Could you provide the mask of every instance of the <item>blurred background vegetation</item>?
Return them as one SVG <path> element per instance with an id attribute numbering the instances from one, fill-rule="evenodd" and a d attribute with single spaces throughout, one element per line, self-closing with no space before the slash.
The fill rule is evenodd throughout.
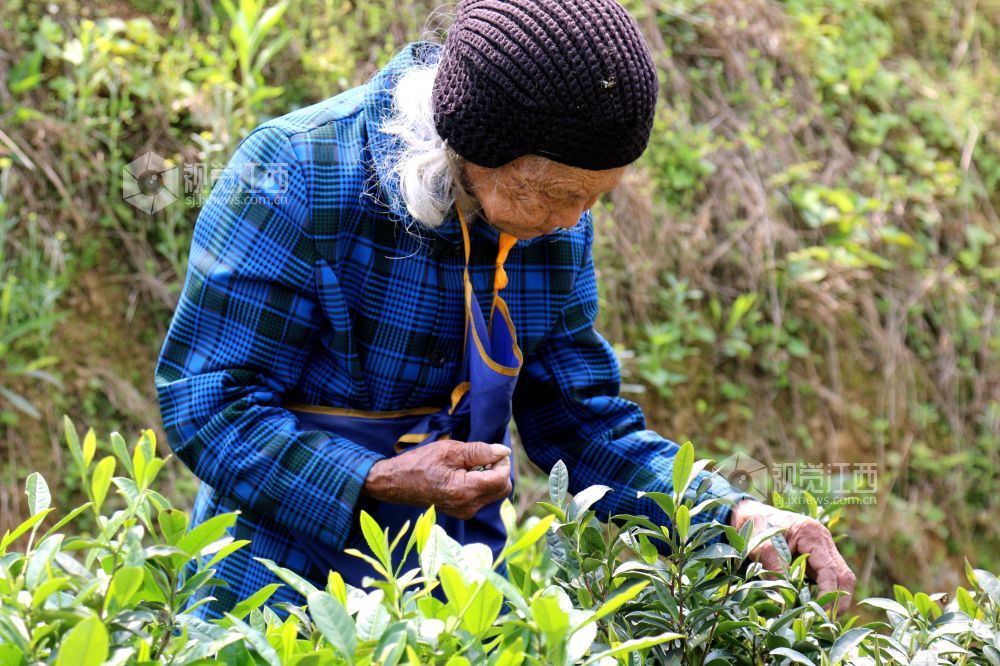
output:
<path id="1" fill-rule="evenodd" d="M 1000 276 L 1000 0 L 679 0 L 628 0 L 657 59 L 664 91 L 650 147 L 618 189 L 596 207 L 602 330 L 620 351 L 627 395 L 645 405 L 651 426 L 677 441 L 693 440 L 702 456 L 744 452 L 763 462 L 877 462 L 880 473 L 876 504 L 846 508 L 846 552 L 866 594 L 881 594 L 896 581 L 933 592 L 960 582 L 962 557 L 991 570 L 1000 566 L 1000 325 L 997 312 Z M 19 480 L 35 468 L 54 478 L 65 465 L 58 442 L 63 412 L 101 432 L 161 426 L 152 378 L 155 361 L 183 279 L 197 207 L 181 201 L 149 216 L 122 202 L 122 168 L 149 149 L 177 163 L 224 164 L 240 139 L 259 123 L 367 81 L 406 41 L 443 36 L 453 7 L 432 2 L 189 0 L 164 4 L 147 0 L 36 2 L 5 0 L 0 8 L 0 497 L 0 530 L 26 512 Z M 168 466 L 171 495 L 192 498 L 196 482 L 181 465 Z M 58 491 L 68 496 L 80 492 L 67 477 Z"/>

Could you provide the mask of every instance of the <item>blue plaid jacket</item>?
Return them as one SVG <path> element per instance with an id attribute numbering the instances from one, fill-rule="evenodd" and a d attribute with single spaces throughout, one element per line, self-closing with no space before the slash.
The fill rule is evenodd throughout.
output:
<path id="1" fill-rule="evenodd" d="M 271 558 L 323 583 L 326 572 L 311 571 L 296 544 L 305 538 L 339 549 L 358 545 L 359 492 L 377 454 L 335 432 L 304 430 L 283 404 L 302 403 L 378 411 L 447 404 L 461 362 L 464 327 L 461 235 L 455 210 L 439 229 L 416 229 L 378 163 L 396 138 L 378 131 L 379 122 L 390 110 L 394 80 L 408 65 L 436 55 L 438 46 L 420 41 L 408 45 L 367 83 L 263 124 L 242 141 L 197 218 L 183 290 L 156 366 L 156 383 L 165 431 L 172 450 L 203 482 L 196 505 L 195 521 L 228 509 L 242 512 L 233 534 L 253 543 L 221 564 L 218 575 L 231 586 L 214 590 L 213 615 L 274 580 L 252 557 Z M 590 210 L 573 230 L 516 244 L 505 266 L 510 279 L 505 293 L 525 359 L 514 397 L 513 415 L 528 458 L 546 472 L 561 458 L 568 467 L 571 493 L 597 483 L 614 489 L 596 507 L 601 515 L 629 513 L 663 518 L 657 507 L 635 491 L 669 491 L 676 444 L 647 429 L 639 406 L 619 396 L 619 368 L 612 347 L 593 329 L 599 303 L 591 250 L 593 233 Z M 484 311 L 488 310 L 499 233 L 478 217 L 472 227 L 471 279 Z M 720 496 L 741 497 L 717 476 L 710 492 Z M 727 520 L 727 507 L 698 515 L 694 521 Z M 287 587 L 277 599 L 297 599 Z"/>

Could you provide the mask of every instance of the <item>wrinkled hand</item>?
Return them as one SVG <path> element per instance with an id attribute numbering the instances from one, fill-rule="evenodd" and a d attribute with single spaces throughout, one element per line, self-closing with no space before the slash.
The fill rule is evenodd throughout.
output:
<path id="1" fill-rule="evenodd" d="M 839 552 L 828 529 L 815 519 L 796 513 L 779 509 L 753 500 L 745 500 L 738 503 L 731 512 L 730 524 L 738 530 L 748 521 L 752 520 L 754 533 L 773 527 L 784 528 L 783 535 L 793 556 L 809 553 L 806 573 L 817 582 L 820 595 L 836 590 L 842 590 L 848 593 L 839 599 L 839 612 L 846 612 L 857 579 Z M 771 541 L 767 539 L 750 554 L 767 569 L 775 571 L 786 571 L 786 566 Z"/>
<path id="2" fill-rule="evenodd" d="M 510 449 L 504 445 L 450 440 L 440 440 L 379 461 L 372 466 L 366 478 L 362 493 L 377 500 L 425 507 L 433 505 L 445 514 L 467 521 L 485 505 L 509 495 L 512 489 L 510 477 Z"/>

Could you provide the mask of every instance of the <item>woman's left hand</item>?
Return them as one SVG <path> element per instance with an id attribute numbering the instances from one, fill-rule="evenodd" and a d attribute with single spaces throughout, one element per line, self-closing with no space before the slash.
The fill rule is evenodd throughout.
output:
<path id="1" fill-rule="evenodd" d="M 807 574 L 817 582 L 820 595 L 836 590 L 841 590 L 847 593 L 839 598 L 839 610 L 844 613 L 850 605 L 850 597 L 854 590 L 856 577 L 839 552 L 829 530 L 815 519 L 796 513 L 779 509 L 755 500 L 743 500 L 733 507 L 730 520 L 732 526 L 739 530 L 748 521 L 753 520 L 753 531 L 758 532 L 771 527 L 784 527 L 783 535 L 793 556 L 808 554 L 807 565 Z M 786 567 L 770 538 L 755 549 L 750 555 L 769 570 L 784 571 Z"/>

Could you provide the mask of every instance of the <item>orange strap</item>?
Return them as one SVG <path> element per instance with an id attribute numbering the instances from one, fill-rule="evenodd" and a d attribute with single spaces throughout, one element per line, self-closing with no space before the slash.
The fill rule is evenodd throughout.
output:
<path id="1" fill-rule="evenodd" d="M 504 264 L 508 256 L 510 251 L 517 242 L 517 238 L 502 231 L 499 240 L 499 247 L 496 262 L 496 271 L 494 281 L 494 296 L 498 292 L 506 287 L 508 282 L 508 277 L 504 268 Z"/>
<path id="2" fill-rule="evenodd" d="M 498 252 L 495 264 L 496 270 L 494 280 L 494 294 L 507 286 L 508 278 L 504 265 L 512 248 L 519 241 L 516 237 L 501 231 L 498 243 Z M 465 260 L 465 277 L 468 278 L 468 267 L 471 251 L 470 237 L 468 227 L 460 206 L 456 201 L 456 209 L 458 213 L 462 229 Z"/>
<path id="3" fill-rule="evenodd" d="M 517 242 L 517 238 L 505 232 L 500 232 L 497 257 L 495 264 L 495 271 L 493 291 L 493 298 L 488 325 L 491 328 L 495 310 L 500 299 L 499 292 L 507 286 L 508 278 L 504 265 L 512 248 Z M 456 200 L 455 206 L 459 216 L 463 238 L 465 258 L 464 283 L 466 291 L 471 295 L 471 283 L 468 270 L 471 252 L 471 244 L 469 230 L 460 206 Z M 466 313 L 466 340 L 470 323 L 470 314 L 467 308 Z"/>

